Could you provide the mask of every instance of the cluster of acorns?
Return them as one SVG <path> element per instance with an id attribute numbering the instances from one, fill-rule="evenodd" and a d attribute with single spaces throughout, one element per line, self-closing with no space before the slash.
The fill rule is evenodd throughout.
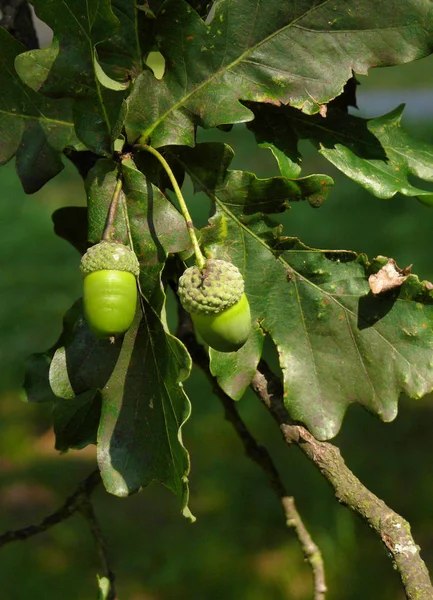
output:
<path id="1" fill-rule="evenodd" d="M 249 336 L 251 328 L 250 308 L 245 294 L 243 277 L 237 267 L 223 260 L 209 259 L 201 269 L 197 266 L 188 267 L 179 279 L 178 294 L 183 307 L 190 314 L 197 332 L 210 347 L 222 352 L 233 352 L 243 346 Z M 84 276 L 83 300 L 85 316 L 90 329 L 99 337 L 109 338 L 124 334 L 131 326 L 136 311 L 137 299 L 137 279 L 140 269 L 136 254 L 123 244 L 113 242 L 103 241 L 88 249 L 81 262 L 81 270 Z"/>

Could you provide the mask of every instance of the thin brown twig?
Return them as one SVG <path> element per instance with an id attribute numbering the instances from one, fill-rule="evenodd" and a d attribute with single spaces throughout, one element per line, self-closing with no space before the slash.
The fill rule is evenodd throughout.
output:
<path id="1" fill-rule="evenodd" d="M 63 505 L 51 514 L 46 517 L 38 524 L 25 527 L 21 529 L 8 531 L 0 535 L 0 548 L 10 542 L 26 540 L 28 538 L 43 532 L 69 518 L 80 509 L 83 498 L 89 498 L 93 491 L 101 480 L 99 470 L 95 470 L 80 484 L 75 492 L 67 498 Z"/>
<path id="2" fill-rule="evenodd" d="M 115 218 L 123 183 L 121 177 L 118 177 L 113 194 L 108 213 L 105 228 L 103 234 L 102 239 L 106 241 L 111 241 L 113 235 L 114 225 Z"/>
<path id="3" fill-rule="evenodd" d="M 107 600 L 117 600 L 117 596 L 115 586 L 115 574 L 111 567 L 105 540 L 101 529 L 92 503 L 89 496 L 85 496 L 79 509 L 84 518 L 87 520 L 93 536 L 102 567 L 103 575 L 108 579 L 110 584 Z"/>
<path id="4" fill-rule="evenodd" d="M 314 600 L 325 600 L 326 590 L 327 592 L 323 559 L 320 550 L 313 540 L 304 524 L 296 506 L 294 498 L 288 494 L 274 463 L 267 449 L 258 443 L 247 427 L 240 415 L 233 400 L 221 389 L 210 371 L 208 357 L 202 346 L 198 343 L 194 334 L 191 321 L 188 314 L 179 305 L 179 326 L 176 334 L 185 344 L 192 357 L 193 362 L 202 369 L 209 381 L 215 394 L 221 400 L 225 413 L 225 417 L 233 426 L 243 445 L 246 455 L 258 465 L 266 475 L 270 485 L 280 500 L 287 526 L 294 529 L 304 555 L 305 559 L 312 569 L 314 589 Z"/>
<path id="5" fill-rule="evenodd" d="M 284 405 L 282 383 L 262 360 L 252 382 L 252 387 L 258 397 L 277 423 L 286 445 L 296 444 L 312 462 L 333 488 L 337 500 L 360 516 L 380 537 L 393 561 L 395 567 L 399 574 L 408 600 L 433 600 L 433 589 L 427 568 L 420 555 L 420 549 L 416 544 L 411 534 L 410 525 L 405 519 L 396 513 L 362 484 L 347 466 L 337 447 L 329 443 L 317 440 L 306 428 L 291 421 Z"/>
<path id="6" fill-rule="evenodd" d="M 104 576 L 108 578 L 110 582 L 110 590 L 107 600 L 116 600 L 115 583 L 115 577 L 109 562 L 105 543 L 91 501 L 91 495 L 101 481 L 100 471 L 96 469 L 80 484 L 73 494 L 68 497 L 61 507 L 46 517 L 38 524 L 25 527 L 21 529 L 8 531 L 0 535 L 0 547 L 12 542 L 25 540 L 33 536 L 44 532 L 69 518 L 76 513 L 81 513 L 89 524 L 100 558 Z"/>
<path id="7" fill-rule="evenodd" d="M 250 459 L 260 466 L 267 477 L 270 484 L 280 499 L 287 526 L 293 528 L 301 546 L 305 559 L 312 569 L 314 588 L 314 600 L 325 600 L 327 589 L 326 585 L 323 559 L 320 550 L 313 540 L 304 524 L 296 506 L 294 498 L 288 494 L 268 450 L 263 446 L 258 444 L 240 416 L 233 400 L 219 388 L 217 394 L 224 407 L 226 419 L 232 424 L 244 447 L 245 452 Z"/>

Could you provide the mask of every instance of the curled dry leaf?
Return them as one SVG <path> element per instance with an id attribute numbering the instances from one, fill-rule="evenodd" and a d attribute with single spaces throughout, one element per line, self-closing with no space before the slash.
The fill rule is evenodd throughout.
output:
<path id="1" fill-rule="evenodd" d="M 407 278 L 411 271 L 412 265 L 410 265 L 404 269 L 400 269 L 393 259 L 389 259 L 387 263 L 375 274 L 370 275 L 368 280 L 370 288 L 373 294 L 378 294 L 389 291 L 401 286 Z"/>

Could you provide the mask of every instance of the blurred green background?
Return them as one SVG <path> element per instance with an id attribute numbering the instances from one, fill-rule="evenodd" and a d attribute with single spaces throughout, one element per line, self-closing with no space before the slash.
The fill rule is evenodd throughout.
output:
<path id="1" fill-rule="evenodd" d="M 155 485 L 128 499 L 109 497 L 101 488 L 94 495 L 96 509 L 107 538 L 120 600 L 306 600 L 312 598 L 311 575 L 292 531 L 286 529 L 279 503 L 259 469 L 244 456 L 242 448 L 200 371 L 195 370 L 185 386 L 193 404 L 193 415 L 184 430 L 184 441 L 191 454 L 191 508 L 198 521 L 192 525 L 181 517 L 176 500 L 167 490 Z M 80 294 L 79 256 L 76 251 L 52 232 L 51 213 L 61 206 L 86 203 L 82 183 L 72 165 L 35 195 L 26 197 L 20 186 L 12 163 L 0 170 L 2 192 L 0 254 L 0 531 L 35 523 L 57 507 L 95 465 L 95 448 L 59 455 L 53 448 L 50 406 L 25 404 L 20 390 L 26 356 L 50 347 L 60 334 L 62 315 Z M 330 488 L 298 450 L 283 447 L 278 430 L 251 393 L 246 395 L 238 407 L 259 440 L 269 447 L 309 529 L 324 553 L 330 600 L 403 600 L 398 578 L 379 540 L 364 524 L 336 502 Z M 402 398 L 399 415 L 392 424 L 384 424 L 358 407 L 350 407 L 337 441 L 349 465 L 364 483 L 412 524 L 413 534 L 429 567 L 433 568 L 433 482 L 432 455 L 433 397 L 415 401 Z M 305 204 L 296 205 L 282 219 L 286 232 L 315 247 L 344 248 L 392 256 L 402 268 L 412 263 L 420 278 L 433 280 L 431 253 L 433 210 L 401 196 L 385 201 L 372 197 L 335 170 L 305 143 L 304 174 L 323 171 L 335 177 L 336 185 L 324 207 L 315 211 Z M 101 569 L 86 522 L 77 516 L 26 542 L 7 545 L 1 549 L 0 570 L 1 597 L 10 600 L 38 599 L 87 600 L 96 598 L 96 575 Z M 432 57 L 409 65 L 372 71 L 368 78 L 361 78 L 359 101 L 362 116 L 378 116 L 408 99 L 405 129 L 433 143 Z M 232 167 L 255 171 L 260 177 L 279 174 L 269 151 L 258 149 L 246 127 L 238 126 L 230 133 L 200 131 L 200 140 L 221 140 L 231 144 L 237 153 Z M 208 208 L 202 198 L 191 197 L 191 184 L 184 187 L 195 218 L 204 224 Z"/>

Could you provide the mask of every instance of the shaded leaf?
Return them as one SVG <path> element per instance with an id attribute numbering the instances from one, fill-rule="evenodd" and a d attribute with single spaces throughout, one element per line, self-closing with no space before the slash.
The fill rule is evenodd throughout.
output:
<path id="1" fill-rule="evenodd" d="M 90 244 L 96 244 L 102 239 L 107 222 L 107 217 L 120 171 L 119 165 L 114 159 L 108 158 L 102 158 L 97 161 L 92 169 L 88 173 L 85 183 L 85 187 L 87 195 L 88 213 L 88 230 L 87 239 Z M 123 205 L 124 199 L 123 193 L 121 193 L 114 220 L 112 234 L 112 238 L 125 244 L 129 244 L 128 234 Z"/>
<path id="2" fill-rule="evenodd" d="M 101 421 L 98 436 L 98 461 L 105 487 L 109 492 L 119 496 L 124 496 L 137 491 L 154 480 L 163 483 L 180 498 L 186 516 L 188 499 L 187 478 L 189 467 L 188 455 L 182 444 L 181 429 L 190 412 L 190 405 L 181 383 L 189 374 L 191 366 L 189 355 L 182 344 L 167 333 L 159 319 L 147 303 L 142 301 L 143 315 L 141 321 L 131 328 L 125 336 L 118 362 L 112 376 L 101 392 L 103 400 Z"/>
<path id="3" fill-rule="evenodd" d="M 57 348 L 53 348 L 43 353 L 32 354 L 26 359 L 25 366 L 25 376 L 23 385 L 27 401 L 32 402 L 52 402 L 56 399 L 49 382 L 49 370 L 53 354 Z"/>
<path id="4" fill-rule="evenodd" d="M 257 212 L 257 198 L 248 192 L 255 184 L 250 178 L 250 188 L 240 188 L 231 171 L 215 174 L 204 166 L 204 150 L 189 150 L 183 164 L 197 188 L 203 191 L 214 201 L 216 210 L 208 227 L 202 230 L 202 239 L 207 255 L 234 262 L 244 275 L 246 293 L 250 302 L 253 321 L 258 323 L 247 343 L 237 353 L 223 354 L 211 350 L 211 367 L 222 388 L 235 399 L 240 399 L 253 373 L 253 367 L 261 357 L 262 331 L 270 335 L 277 349 L 284 380 L 284 401 L 291 417 L 304 423 L 319 439 L 329 439 L 337 434 L 348 405 L 356 401 L 388 422 L 396 416 L 399 395 L 403 392 L 414 399 L 433 390 L 433 296 L 431 284 L 420 282 L 415 275 L 409 275 L 401 287 L 375 297 L 369 290 L 368 277 L 382 268 L 388 260 L 383 257 L 370 263 L 365 256 L 346 251 L 324 251 L 309 248 L 296 239 L 283 236 L 281 226 Z"/>
<path id="5" fill-rule="evenodd" d="M 122 341 L 117 337 L 115 341 L 97 338 L 90 330 L 86 324 L 82 308 L 82 304 L 79 300 L 76 304 L 77 308 L 74 312 L 75 319 L 68 321 L 66 325 L 69 329 L 66 333 L 66 343 L 62 346 L 58 347 L 52 358 L 49 374 L 50 385 L 55 395 L 60 398 L 67 400 L 71 400 L 90 390 L 95 391 L 104 387 L 111 376 L 116 365 L 121 351 Z"/>
<path id="6" fill-rule="evenodd" d="M 56 210 L 52 215 L 52 218 L 56 235 L 66 240 L 82 254 L 86 253 L 87 247 L 87 232 L 88 228 L 87 215 L 87 207 L 81 207 L 67 206 Z"/>
<path id="7" fill-rule="evenodd" d="M 80 395 L 76 398 L 72 400 L 67 400 L 56 398 L 54 403 L 53 418 L 54 430 L 56 439 L 55 448 L 60 451 L 64 452 L 71 448 L 81 449 L 90 444 L 96 444 L 101 411 L 101 398 L 99 392 L 91 390 Z"/>
<path id="8" fill-rule="evenodd" d="M 38 17 L 54 30 L 53 42 L 48 48 L 28 51 L 17 57 L 15 64 L 21 79 L 33 89 L 53 98 L 74 98 L 74 122 L 77 135 L 87 147 L 98 154 L 109 154 L 111 150 L 112 132 L 116 127 L 124 93 L 107 89 L 101 82 L 98 69 L 99 65 L 95 46 L 116 33 L 119 23 L 112 10 L 110 0 L 101 0 L 95 3 L 84 0 L 61 1 L 55 0 L 34 0 L 33 4 Z"/>
<path id="9" fill-rule="evenodd" d="M 77 320 L 82 319 L 82 308 L 81 301 L 77 301 L 66 313 L 63 320 L 63 330 L 55 344 L 45 352 L 32 354 L 27 358 L 25 368 L 25 377 L 23 387 L 29 402 L 38 402 L 53 401 L 55 396 L 51 387 L 49 376 L 51 361 L 57 350 L 66 344 L 70 342 L 74 335 L 74 330 Z"/>
<path id="10" fill-rule="evenodd" d="M 401 121 L 404 105 L 400 106 L 386 115 L 372 119 L 359 118 L 336 109 L 329 110 L 325 118 L 319 115 L 308 116 L 295 109 L 285 108 L 266 107 L 255 105 L 253 109 L 257 118 L 248 127 L 255 133 L 258 142 L 272 144 L 292 159 L 294 155 L 292 148 L 288 148 L 285 139 L 289 139 L 295 149 L 297 139 L 310 139 L 324 157 L 349 177 L 380 198 L 390 198 L 398 192 L 407 196 L 428 197 L 429 192 L 411 184 L 409 178 L 412 174 L 426 181 L 433 181 L 433 145 L 413 137 L 405 132 L 401 126 Z"/>
<path id="11" fill-rule="evenodd" d="M 140 287 L 142 293 L 158 313 L 161 309 L 165 299 L 161 283 L 161 273 L 169 253 L 176 253 L 190 249 L 191 244 L 184 217 L 179 212 L 157 188 L 147 181 L 145 177 L 135 166 L 131 159 L 125 159 L 122 164 L 122 171 L 124 179 L 124 185 L 123 189 L 126 199 L 130 228 L 134 249 L 139 259 L 141 269 L 140 278 Z"/>
<path id="12" fill-rule="evenodd" d="M 325 200 L 333 182 L 331 177 L 321 174 L 298 178 L 276 177 L 264 179 L 258 178 L 252 173 L 235 170 L 228 171 L 228 167 L 233 158 L 234 153 L 230 146 L 216 142 L 197 144 L 194 149 L 185 148 L 181 149 L 173 148 L 166 151 L 176 158 L 186 172 L 190 173 L 189 164 L 193 165 L 194 172 L 193 181 L 195 191 L 205 191 L 213 200 L 213 195 L 224 201 L 235 214 L 239 212 L 243 215 L 249 215 L 258 213 L 273 214 L 282 212 L 289 208 L 289 203 L 306 200 L 314 207 L 320 206 Z M 206 186 L 202 189 L 200 180 L 206 181 Z"/>
<path id="13" fill-rule="evenodd" d="M 114 221 L 113 238 L 126 244 L 130 245 L 129 230 L 134 250 L 139 260 L 141 269 L 140 281 L 142 293 L 156 310 L 161 310 L 164 303 L 164 296 L 161 284 L 161 274 L 168 254 L 180 252 L 190 248 L 191 244 L 184 218 L 159 189 L 152 185 L 136 167 L 132 159 L 124 159 L 121 166 L 123 186 Z M 86 187 L 88 198 L 89 230 L 89 242 L 94 243 L 101 241 L 106 225 L 107 216 L 120 170 L 118 163 L 110 159 L 100 159 L 90 172 L 86 181 Z M 126 220 L 125 208 L 128 216 L 128 224 Z"/>
<path id="14" fill-rule="evenodd" d="M 0 27 L 0 87 L 2 91 L 0 98 L 0 165 L 7 163 L 15 154 L 17 171 L 24 189 L 28 193 L 34 193 L 63 169 L 61 154 L 64 147 L 77 145 L 79 140 L 75 137 L 72 115 L 72 104 L 70 100 L 49 100 L 25 86 L 16 74 L 14 66 L 15 57 L 26 49 L 9 34 Z"/>
<path id="15" fill-rule="evenodd" d="M 342 93 L 345 84 L 352 76 L 352 72 L 366 74 L 370 67 L 398 64 L 428 55 L 431 51 L 433 35 L 433 6 L 426 0 L 389 6 L 364 0 L 333 0 L 290 2 L 270 0 L 264 4 L 254 0 L 220 0 L 215 3 L 215 13 L 208 26 L 184 0 L 166 0 L 158 13 L 155 24 L 155 38 L 166 61 L 166 72 L 162 81 L 156 81 L 151 73 L 144 72 L 137 78 L 128 101 L 129 106 L 126 128 L 129 140 L 133 142 L 141 137 L 156 147 L 175 144 L 194 146 L 194 126 L 211 127 L 248 121 L 254 116 L 241 100 L 275 104 L 289 104 L 309 114 L 317 113 L 323 105 Z"/>
<path id="16" fill-rule="evenodd" d="M 119 26 L 108 40 L 98 44 L 96 48 L 101 65 L 105 73 L 118 82 L 128 83 L 132 80 L 143 70 L 144 58 L 154 45 L 152 30 L 153 26 L 153 19 L 140 9 L 135 0 L 111 0 L 112 11 L 118 20 Z"/>
<path id="17" fill-rule="evenodd" d="M 60 400 L 55 404 L 56 446 L 62 450 L 93 442 L 96 421 L 102 404 L 102 408 L 97 437 L 98 459 L 105 487 L 111 493 L 122 496 L 134 493 L 154 480 L 162 483 L 179 496 L 185 516 L 191 516 L 187 508 L 188 495 L 187 480 L 189 460 L 181 439 L 181 427 L 190 414 L 190 405 L 181 383 L 189 374 L 191 366 L 190 358 L 183 345 L 169 334 L 151 307 L 143 299 L 142 310 L 138 310 L 133 325 L 123 338 L 118 338 L 114 341 L 97 339 L 90 331 L 83 318 L 81 303 L 77 303 L 69 314 L 63 334 L 64 344 L 55 351 L 50 367 L 49 377 L 53 391 Z"/>

